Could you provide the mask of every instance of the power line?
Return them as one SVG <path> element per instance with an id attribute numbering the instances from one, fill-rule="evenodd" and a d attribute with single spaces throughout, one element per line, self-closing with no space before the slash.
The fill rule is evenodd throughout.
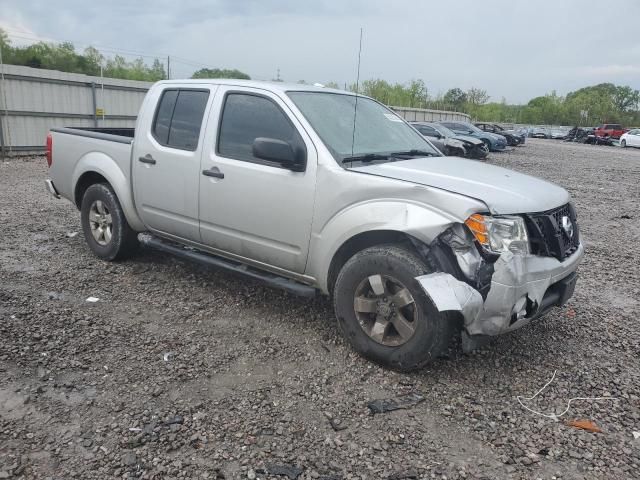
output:
<path id="1" fill-rule="evenodd" d="M 40 37 L 26 32 L 18 31 L 18 34 L 8 31 L 9 29 L 0 28 L 6 31 L 8 36 L 14 38 L 18 38 L 27 40 L 44 41 L 61 44 L 62 43 L 70 43 L 79 47 L 93 47 L 100 51 L 112 53 L 119 53 L 134 56 L 157 59 L 163 58 L 170 56 L 173 61 L 177 60 L 181 63 L 194 66 L 213 68 L 211 65 L 177 56 L 166 53 L 157 53 L 145 52 L 101 45 L 97 44 L 91 44 L 79 41 L 55 39 L 50 37 Z"/>
<path id="2" fill-rule="evenodd" d="M 83 41 L 64 39 L 57 39 L 49 37 L 43 37 L 27 32 L 16 30 L 18 33 L 11 32 L 12 28 L 6 28 L 0 27 L 0 30 L 7 32 L 8 36 L 28 40 L 42 41 L 61 44 L 62 43 L 69 43 L 81 46 L 91 46 L 97 49 L 108 51 L 110 51 L 132 55 L 137 55 L 145 57 L 165 57 L 168 53 L 155 53 L 139 51 L 95 44 L 90 44 Z"/>
<path id="3" fill-rule="evenodd" d="M 186 58 L 165 53 L 152 54 L 151 52 L 143 52 L 139 51 L 106 46 L 95 44 L 90 44 L 79 41 L 55 39 L 50 37 L 41 37 L 29 32 L 7 27 L 0 27 L 6 33 L 9 38 L 37 41 L 60 44 L 65 43 L 70 43 L 79 48 L 85 47 L 91 47 L 101 52 L 111 53 L 153 59 L 159 59 L 170 57 L 172 63 L 177 63 L 199 68 L 208 68 L 212 69 L 217 68 L 209 64 Z M 255 76 L 255 78 L 267 78 L 267 76 Z M 18 32 L 13 34 L 12 30 Z"/>

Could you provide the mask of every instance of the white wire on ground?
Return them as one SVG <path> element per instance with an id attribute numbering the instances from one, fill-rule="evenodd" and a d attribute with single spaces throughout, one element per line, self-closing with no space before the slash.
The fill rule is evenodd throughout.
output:
<path id="1" fill-rule="evenodd" d="M 554 412 L 546 413 L 534 410 L 524 404 L 522 399 L 529 401 L 534 399 L 548 387 L 552 383 L 556 376 L 557 370 L 554 370 L 554 373 L 549 381 L 531 397 L 518 396 L 516 397 L 521 406 L 530 412 L 543 417 L 549 418 L 555 421 L 559 421 L 559 418 L 566 414 L 569 410 L 572 402 L 581 400 L 594 401 L 607 401 L 616 400 L 616 397 L 575 397 L 568 400 L 566 408 L 562 412 L 558 414 Z"/>

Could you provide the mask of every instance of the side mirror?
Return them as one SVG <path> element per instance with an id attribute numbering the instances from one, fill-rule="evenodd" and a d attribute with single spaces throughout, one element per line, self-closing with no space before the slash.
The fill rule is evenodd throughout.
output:
<path id="1" fill-rule="evenodd" d="M 306 153 L 302 151 L 296 152 L 290 143 L 280 140 L 271 138 L 259 137 L 254 140 L 252 147 L 252 152 L 254 157 L 279 163 L 284 167 L 293 171 L 301 172 L 305 170 L 306 164 Z"/>

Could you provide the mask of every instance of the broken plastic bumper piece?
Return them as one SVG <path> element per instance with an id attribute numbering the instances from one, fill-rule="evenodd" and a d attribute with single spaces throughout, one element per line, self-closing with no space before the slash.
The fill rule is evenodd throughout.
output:
<path id="1" fill-rule="evenodd" d="M 439 272 L 417 277 L 417 280 L 439 311 L 458 311 L 463 315 L 466 333 L 471 336 L 480 335 L 498 335 L 521 327 L 543 314 L 550 308 L 564 304 L 573 294 L 577 276 L 577 269 L 584 252 L 581 244 L 575 253 L 561 262 L 555 258 L 532 255 L 515 255 L 510 252 L 502 253 L 494 265 L 494 271 L 486 298 L 477 290 L 464 281 L 459 280 L 449 273 Z"/>

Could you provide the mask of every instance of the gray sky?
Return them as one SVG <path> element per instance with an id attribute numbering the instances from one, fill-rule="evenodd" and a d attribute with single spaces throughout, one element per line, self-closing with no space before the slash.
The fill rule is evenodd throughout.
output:
<path id="1" fill-rule="evenodd" d="M 274 79 L 278 67 L 285 81 L 336 82 L 355 82 L 359 28 L 364 27 L 361 79 L 382 78 L 392 82 L 405 82 L 415 78 L 423 79 L 432 95 L 453 87 L 486 89 L 494 101 L 505 97 L 510 103 L 523 102 L 554 89 L 560 94 L 591 84 L 609 82 L 628 85 L 640 90 L 640 0 L 617 0 L 613 5 L 593 0 L 483 0 L 428 1 L 424 0 L 193 0 L 118 0 L 98 2 L 86 1 L 0 0 L 0 26 L 6 29 L 15 43 L 25 43 L 28 37 L 73 41 L 79 48 L 89 44 L 151 54 L 169 54 L 215 67 L 241 69 L 257 79 Z M 172 61 L 174 76 L 188 76 L 197 68 L 176 60 Z"/>

